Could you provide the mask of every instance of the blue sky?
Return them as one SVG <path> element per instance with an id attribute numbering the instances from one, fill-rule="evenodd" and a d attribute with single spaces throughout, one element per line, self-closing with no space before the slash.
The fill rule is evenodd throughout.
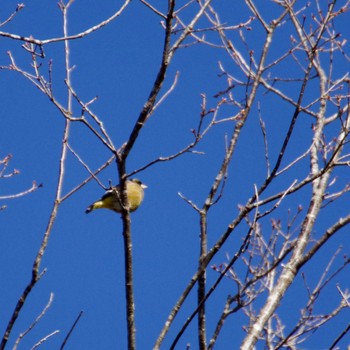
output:
<path id="1" fill-rule="evenodd" d="M 21 349 L 28 349 L 45 335 L 57 329 L 61 332 L 42 345 L 41 349 L 58 348 L 80 311 L 85 311 L 69 341 L 66 349 L 126 349 L 126 338 L 122 227 L 119 216 L 107 210 L 96 211 L 87 216 L 84 212 L 86 207 L 104 192 L 93 180 L 60 206 L 57 218 L 42 265 L 47 271 L 26 302 L 9 341 L 10 348 L 19 333 L 24 331 L 40 313 L 52 292 L 54 296 L 53 304 L 42 320 L 23 340 Z M 225 136 L 232 131 L 233 123 L 223 123 L 214 127 L 195 149 L 205 154 L 187 154 L 170 162 L 159 163 L 137 175 L 148 187 L 143 205 L 132 215 L 137 341 L 138 349 L 151 349 L 171 309 L 197 268 L 199 241 L 199 217 L 178 195 L 178 191 L 201 206 L 207 195 L 225 153 Z M 2 333 L 17 301 L 30 277 L 33 260 L 36 255 L 52 209 L 56 186 L 64 120 L 45 95 L 14 71 L 0 70 L 1 111 L 0 159 L 10 153 L 13 157 L 7 170 L 20 169 L 20 175 L 0 180 L 0 196 L 21 192 L 30 187 L 33 181 L 44 185 L 35 192 L 15 200 L 0 201 L 8 208 L 0 212 L 2 252 L 0 256 L 0 277 L 3 282 L 0 287 L 0 328 Z M 115 145 L 120 146 L 126 141 L 141 109 L 148 96 L 160 64 L 163 41 L 163 31 L 158 17 L 135 0 L 122 16 L 102 29 L 82 39 L 71 42 L 72 84 L 79 97 L 86 101 L 99 97 L 91 107 L 103 122 Z M 225 78 L 219 76 L 218 61 L 239 77 L 240 73 L 223 50 L 196 45 L 178 51 L 168 71 L 163 93 L 170 87 L 177 71 L 179 75 L 176 89 L 156 111 L 143 129 L 126 164 L 130 172 L 157 158 L 174 154 L 193 140 L 191 129 L 196 128 L 199 117 L 202 92 L 208 96 L 208 106 L 214 106 L 217 100 L 213 96 L 227 87 Z M 231 165 L 225 195 L 209 214 L 209 247 L 215 242 L 238 212 L 238 205 L 245 203 L 254 192 L 254 184 L 261 185 L 266 175 L 263 144 L 256 105 L 241 137 Z M 2 31 L 44 39 L 62 35 L 62 17 L 56 2 L 38 2 L 28 1 L 24 9 Z M 269 148 L 272 162 L 276 159 L 292 115 L 293 110 L 277 98 L 261 91 L 258 97 L 269 137 Z M 110 16 L 116 8 L 115 1 L 96 2 L 75 0 L 69 13 L 69 30 L 71 35 L 84 30 Z M 96 169 L 110 157 L 109 151 L 81 124 L 73 123 L 71 129 L 71 145 L 92 169 Z M 348 256 L 347 237 L 349 229 L 345 228 L 321 250 L 315 261 L 303 268 L 310 285 L 314 286 L 339 245 L 345 245 L 342 253 L 337 256 L 333 270 L 342 265 L 344 255 Z M 53 59 L 53 90 L 58 100 L 65 105 L 67 92 L 64 82 L 64 59 L 63 42 L 45 46 L 46 58 L 42 60 L 42 71 L 46 76 L 48 60 Z M 287 324 L 298 316 L 297 310 L 304 306 L 307 294 L 299 275 L 281 305 L 281 314 Z M 228 319 L 217 345 L 218 350 L 238 347 L 243 336 L 242 325 L 248 322 L 241 313 Z M 227 295 L 235 293 L 235 284 L 225 278 L 208 303 L 208 334 L 211 335 Z M 313 120 L 306 116 L 298 120 L 296 133 L 285 156 L 289 161 L 306 150 L 312 133 L 311 126 Z M 21 42 L 0 38 L 0 66 L 10 64 L 6 52 L 10 50 L 20 68 L 30 70 L 30 55 L 21 48 Z M 315 236 L 321 235 L 329 225 L 348 213 L 348 193 L 343 198 L 326 208 L 315 227 Z M 249 14 L 243 3 L 235 5 L 229 1 L 214 2 L 223 22 L 236 24 L 246 20 Z M 311 340 L 305 348 L 317 349 L 331 341 L 348 322 L 349 313 L 346 309 L 316 340 Z M 90 175 L 70 153 L 66 165 L 64 192 L 68 192 Z M 294 214 L 299 204 L 306 204 L 311 191 L 308 187 L 295 196 L 290 196 L 273 215 L 286 228 L 289 208 Z M 242 222 L 212 263 L 218 265 L 227 261 L 226 253 L 232 257 L 247 232 L 247 226 Z M 168 348 L 183 322 L 194 309 L 197 294 L 194 290 L 178 316 L 164 343 L 164 349 Z M 307 159 L 271 187 L 265 195 L 272 194 L 294 180 L 303 178 L 309 171 Z M 289 25 L 279 31 L 271 52 L 271 60 L 289 48 Z M 188 343 L 193 350 L 197 348 L 196 325 L 194 320 L 177 346 L 183 350 Z M 261 48 L 263 35 L 255 25 L 253 30 L 244 34 L 257 53 Z M 118 181 L 116 164 L 112 164 L 98 176 L 104 184 Z M 344 270 L 328 288 L 333 297 L 336 282 L 344 289 L 350 287 Z M 16 2 L 8 1 L 0 5 L 1 22 L 15 9 Z M 341 168 L 334 175 L 340 179 L 333 187 L 339 190 L 346 181 L 347 169 Z M 287 62 L 274 73 L 287 77 L 294 74 Z M 340 76 L 349 71 L 349 63 L 344 60 L 335 69 Z M 272 18 L 278 14 L 278 7 L 270 4 L 264 16 Z M 337 28 L 346 39 L 350 34 L 345 22 L 340 21 Z M 232 116 L 236 111 L 233 107 L 222 108 L 220 118 Z M 269 236 L 271 217 L 261 222 L 263 231 Z M 208 269 L 208 286 L 216 280 L 217 273 Z M 78 117 L 81 109 L 76 103 L 73 110 Z M 287 93 L 297 93 L 292 84 Z M 349 344 L 349 337 L 340 344 L 344 347 Z M 336 127 L 328 129 L 330 139 Z M 333 304 L 333 299 L 326 298 L 328 306 Z M 312 88 L 306 98 L 313 99 Z"/>

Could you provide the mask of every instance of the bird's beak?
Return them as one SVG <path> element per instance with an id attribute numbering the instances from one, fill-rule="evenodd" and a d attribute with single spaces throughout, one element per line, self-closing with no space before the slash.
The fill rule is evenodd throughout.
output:
<path id="1" fill-rule="evenodd" d="M 148 188 L 148 186 L 144 184 L 142 184 L 141 187 L 145 189 L 146 188 Z"/>

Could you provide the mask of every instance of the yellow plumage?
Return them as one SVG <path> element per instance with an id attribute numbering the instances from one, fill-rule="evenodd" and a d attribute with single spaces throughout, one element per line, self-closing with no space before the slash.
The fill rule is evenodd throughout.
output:
<path id="1" fill-rule="evenodd" d="M 112 210 L 119 213 L 122 211 L 121 200 L 120 187 L 119 185 L 112 188 L 105 193 L 102 198 L 92 204 L 87 208 L 85 212 L 89 213 L 94 210 L 104 208 Z M 136 179 L 131 179 L 126 182 L 128 201 L 129 201 L 130 211 L 131 212 L 135 211 L 140 205 L 143 200 L 144 196 L 144 188 L 148 188 L 140 180 Z"/>

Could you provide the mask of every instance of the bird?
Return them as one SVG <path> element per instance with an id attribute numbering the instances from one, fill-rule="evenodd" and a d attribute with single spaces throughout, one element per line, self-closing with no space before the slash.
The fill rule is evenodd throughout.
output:
<path id="1" fill-rule="evenodd" d="M 118 213 L 122 212 L 121 196 L 120 189 L 120 185 L 117 185 L 106 191 L 106 193 L 98 200 L 93 203 L 86 209 L 85 213 L 89 213 L 94 210 L 104 208 L 112 210 Z M 131 179 L 126 181 L 126 187 L 129 204 L 130 213 L 134 211 L 139 207 L 143 200 L 144 196 L 144 190 L 147 186 L 137 179 Z"/>

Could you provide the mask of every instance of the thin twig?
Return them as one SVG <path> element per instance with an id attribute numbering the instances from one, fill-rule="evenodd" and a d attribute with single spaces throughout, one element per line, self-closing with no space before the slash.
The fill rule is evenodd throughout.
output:
<path id="1" fill-rule="evenodd" d="M 80 311 L 77 317 L 69 331 L 66 336 L 60 348 L 60 350 L 63 350 L 69 338 L 74 330 L 82 315 L 83 315 L 83 311 Z"/>

